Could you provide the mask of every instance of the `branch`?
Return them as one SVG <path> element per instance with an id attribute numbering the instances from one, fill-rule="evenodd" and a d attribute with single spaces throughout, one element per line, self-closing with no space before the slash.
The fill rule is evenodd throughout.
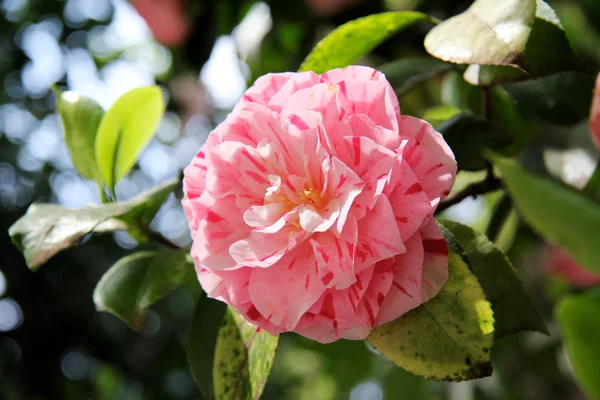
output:
<path id="1" fill-rule="evenodd" d="M 468 197 L 476 197 L 480 195 L 500 189 L 503 187 L 502 181 L 494 175 L 488 171 L 488 174 L 484 180 L 479 182 L 473 183 L 469 185 L 464 189 L 451 198 L 443 202 L 441 202 L 437 208 L 436 213 L 442 212 L 448 208 L 461 202 Z"/>

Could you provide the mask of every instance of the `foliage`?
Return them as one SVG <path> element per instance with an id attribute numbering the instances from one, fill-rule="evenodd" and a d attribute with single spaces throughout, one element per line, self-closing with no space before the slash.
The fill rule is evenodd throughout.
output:
<path id="1" fill-rule="evenodd" d="M 16 279 L 7 273 L 9 284 L 37 280 L 58 286 L 64 275 L 89 273 L 95 285 L 93 300 L 98 310 L 111 312 L 139 333 L 126 333 L 119 323 L 105 315 L 86 317 L 98 328 L 99 344 L 89 347 L 104 349 L 108 337 L 121 348 L 107 359 L 96 355 L 94 388 L 97 398 L 140 398 L 127 389 L 130 376 L 145 376 L 144 386 L 157 387 L 169 379 L 152 381 L 149 369 L 187 363 L 203 399 L 313 398 L 334 399 L 356 388 L 356 384 L 375 376 L 392 399 L 396 391 L 414 399 L 437 398 L 429 388 L 451 393 L 453 386 L 432 386 L 420 377 L 449 381 L 464 381 L 495 374 L 504 389 L 491 395 L 487 386 L 469 383 L 474 398 L 549 399 L 576 398 L 578 390 L 556 359 L 563 339 L 577 383 L 590 399 L 600 399 L 597 333 L 600 329 L 600 315 L 597 292 L 573 293 L 570 287 L 546 285 L 539 260 L 532 255 L 541 242 L 549 241 L 566 249 L 582 268 L 600 274 L 600 260 L 596 246 L 600 241 L 599 167 L 576 181 L 564 177 L 580 166 L 551 165 L 549 154 L 580 149 L 597 161 L 586 121 L 589 116 L 596 73 L 600 67 L 594 33 L 577 27 L 582 20 L 595 30 L 600 22 L 600 7 L 590 0 L 574 5 L 564 1 L 529 0 L 454 2 L 426 0 L 411 2 L 417 11 L 406 11 L 406 1 L 363 2 L 331 16 L 314 15 L 302 0 L 286 7 L 271 3 L 273 24 L 256 55 L 245 55 L 252 77 L 277 70 L 324 71 L 357 63 L 373 65 L 385 73 L 401 101 L 402 113 L 419 115 L 436 126 L 455 154 L 461 172 L 451 196 L 440 204 L 436 217 L 450 249 L 448 281 L 437 296 L 394 321 L 375 328 L 367 340 L 384 357 L 374 356 L 360 343 L 342 341 L 324 346 L 293 336 L 274 337 L 256 329 L 225 304 L 200 293 L 187 244 L 173 243 L 155 224 L 162 205 L 179 194 L 180 179 L 167 181 L 124 201 L 116 185 L 128 186 L 144 150 L 158 130 L 165 111 L 181 112 L 168 101 L 169 85 L 138 87 L 123 94 L 105 111 L 96 100 L 77 92 L 54 89 L 55 103 L 74 170 L 99 188 L 101 204 L 74 209 L 51 203 L 50 170 L 33 176 L 19 166 L 17 149 L 30 146 L 9 138 L 6 118 L 0 121 L 2 156 L 19 170 L 19 181 L 35 181 L 36 198 L 43 201 L 7 212 L 10 238 L 24 255 L 26 265 L 41 278 Z M 188 70 L 200 71 L 218 34 L 228 33 L 248 11 L 235 1 L 208 1 L 201 6 L 186 1 L 187 13 L 196 26 L 184 45 L 168 50 L 174 64 L 156 80 L 164 83 Z M 31 288 L 18 298 L 27 312 L 27 329 L 34 331 L 45 303 L 44 296 L 77 299 L 72 302 L 91 305 L 91 287 L 82 291 Z M 461 200 L 474 197 L 489 210 L 475 222 L 459 223 Z M 168 348 L 154 363 L 126 361 L 137 348 Z M 127 232 L 140 248 L 124 254 L 105 233 Z M 72 379 L 65 394 L 50 390 L 41 397 L 84 398 L 87 392 Z M 32 0 L 30 20 L 62 12 Z M 152 344 L 128 345 L 149 335 L 156 323 L 170 324 Z M 44 101 L 31 95 L 22 105 L 36 114 Z M 2 250 L 8 264 L 23 267 L 7 244 Z M 8 380 L 0 395 L 11 399 L 11 388 L 25 387 L 16 380 Z M 18 23 L 0 28 L 4 39 L 17 33 Z M 537 384 L 535 396 L 523 391 L 526 378 Z M 25 66 L 25 58 L 12 67 L 0 63 L 2 74 Z M 560 327 L 560 337 L 527 336 L 556 331 Z M 0 341 L 0 354 L 10 348 L 12 342 Z M 104 243 L 88 254 L 90 236 L 93 243 Z M 531 348 L 531 340 L 550 344 Z M 97 56 L 95 61 L 100 65 L 111 60 Z M 0 378 L 5 368 L 0 356 Z M 187 325 L 187 340 L 180 340 Z M 91 271 L 80 272 L 82 263 Z M 37 271 L 46 261 L 52 265 Z M 223 119 L 216 111 L 214 121 Z"/>

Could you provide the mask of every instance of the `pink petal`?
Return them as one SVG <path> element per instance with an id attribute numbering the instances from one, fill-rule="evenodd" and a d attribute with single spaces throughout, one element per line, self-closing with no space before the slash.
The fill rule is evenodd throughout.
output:
<path id="1" fill-rule="evenodd" d="M 308 237 L 308 233 L 302 231 L 298 231 L 295 225 L 297 222 L 297 211 L 291 211 L 284 216 L 286 219 L 284 227 L 279 230 L 275 233 L 267 233 L 254 230 L 247 237 L 232 244 L 229 249 L 229 253 L 236 262 L 242 265 L 264 268 L 270 267 L 281 259 L 285 254 L 298 246 Z"/>
<path id="2" fill-rule="evenodd" d="M 218 299 L 234 305 L 245 303 L 250 301 L 250 296 L 248 290 L 249 281 L 253 268 L 243 267 L 233 270 L 216 271 L 207 269 L 202 267 L 196 267 L 197 276 L 202 287 L 209 297 Z"/>
<path id="3" fill-rule="evenodd" d="M 206 181 L 207 189 L 214 198 L 221 198 L 225 196 L 234 195 L 240 208 L 245 208 L 253 204 L 262 204 L 267 188 L 271 185 L 268 178 L 271 169 L 262 156 L 269 153 L 269 149 L 265 148 L 258 150 L 252 147 L 236 142 L 225 142 L 213 148 L 208 155 L 209 165 Z"/>
<path id="4" fill-rule="evenodd" d="M 259 332 L 262 328 L 269 333 L 274 336 L 278 335 L 286 331 L 285 329 L 280 326 L 277 326 L 270 321 L 265 318 L 257 309 L 255 305 L 251 301 L 246 303 L 235 306 L 235 308 L 238 312 L 241 315 L 251 324 L 257 326 L 256 331 Z"/>
<path id="5" fill-rule="evenodd" d="M 417 231 L 405 244 L 407 249 L 406 253 L 399 255 L 394 258 L 393 271 L 393 280 L 390 289 L 386 295 L 377 318 L 377 325 L 383 324 L 394 320 L 410 310 L 418 306 L 422 303 L 421 296 L 421 282 L 424 259 L 423 247 L 421 235 Z"/>
<path id="6" fill-rule="evenodd" d="M 326 177 L 327 185 L 322 195 L 328 197 L 330 200 L 325 209 L 335 210 L 339 210 L 338 218 L 335 226 L 332 227 L 332 232 L 337 235 L 343 230 L 350 210 L 355 200 L 360 194 L 363 189 L 364 184 L 360 178 L 346 165 L 335 157 L 331 158 L 331 166 Z"/>
<path id="7" fill-rule="evenodd" d="M 393 210 L 386 196 L 380 196 L 373 209 L 362 218 L 358 223 L 359 238 L 355 253 L 355 270 L 359 272 L 379 261 L 404 253 L 406 249 L 402 243 L 402 239 L 395 220 Z"/>
<path id="8" fill-rule="evenodd" d="M 235 198 L 230 196 L 219 199 L 214 199 L 210 195 L 206 194 L 199 199 L 204 203 L 202 205 L 205 209 L 204 215 L 199 223 L 192 247 L 191 253 L 198 261 L 201 266 L 216 270 L 220 270 L 236 268 L 237 264 L 229 253 L 229 248 L 231 244 L 249 235 L 250 229 L 245 223 L 235 203 Z"/>
<path id="9" fill-rule="evenodd" d="M 441 136 L 430 124 L 417 118 L 403 116 L 401 120 L 400 131 L 401 136 L 409 139 L 402 153 L 403 159 L 407 161 L 434 207 L 449 194 L 453 184 L 457 169 L 457 165 L 453 153 Z"/>
<path id="10" fill-rule="evenodd" d="M 269 107 L 276 112 L 281 113 L 283 108 L 291 97 L 296 93 L 301 90 L 313 87 L 321 82 L 321 78 L 312 71 L 307 71 L 309 72 L 295 73 L 287 80 L 273 97 L 269 100 Z"/>
<path id="11" fill-rule="evenodd" d="M 598 74 L 595 85 L 592 104 L 590 114 L 589 122 L 590 130 L 592 137 L 594 143 L 597 149 L 600 150 L 600 74 Z"/>
<path id="12" fill-rule="evenodd" d="M 425 223 L 427 219 L 432 217 L 434 210 L 429 200 L 417 178 L 406 161 L 403 160 L 395 166 L 390 179 L 390 183 L 384 191 L 392 190 L 389 194 L 386 193 L 394 213 L 394 217 L 403 240 L 409 239 Z"/>
<path id="13" fill-rule="evenodd" d="M 295 77 L 295 73 L 288 72 L 286 73 L 272 73 L 259 77 L 249 89 L 245 93 L 238 106 L 245 103 L 257 103 L 267 107 L 270 101 L 285 84 L 287 82 Z"/>
<path id="14" fill-rule="evenodd" d="M 433 218 L 423 228 L 421 232 L 424 254 L 424 262 L 422 274 L 421 289 L 421 301 L 425 302 L 435 296 L 443 286 L 448 278 L 448 247 L 439 227 Z"/>
<path id="15" fill-rule="evenodd" d="M 393 131 L 398 132 L 398 121 L 400 117 L 400 110 L 397 98 L 391 86 L 383 74 L 378 71 L 368 67 L 356 66 L 352 66 L 344 68 L 330 71 L 322 75 L 323 79 L 340 86 L 340 91 L 350 103 L 351 108 L 346 111 L 350 114 L 363 114 L 367 116 L 376 124 Z"/>
<path id="16" fill-rule="evenodd" d="M 329 288 L 334 287 L 338 290 L 345 289 L 356 282 L 356 278 L 354 270 L 354 249 L 358 234 L 355 220 L 349 220 L 339 238 L 330 232 L 325 232 L 314 235 L 309 241 L 314 251 L 318 266 L 319 276 L 324 285 Z"/>
<path id="17" fill-rule="evenodd" d="M 402 140 L 397 131 L 390 130 L 378 125 L 367 116 L 362 114 L 348 116 L 348 120 L 352 131 L 353 136 L 364 136 L 383 146 L 395 153 L 399 147 Z"/>
<path id="18" fill-rule="evenodd" d="M 283 218 L 288 211 L 288 207 L 282 203 L 270 203 L 260 206 L 251 206 L 244 214 L 243 218 L 246 224 L 251 227 L 256 228 L 261 231 L 267 233 L 274 233 L 280 230 L 285 224 L 285 219 Z"/>
<path id="19" fill-rule="evenodd" d="M 255 269 L 250 279 L 249 291 L 252 302 L 260 313 L 270 322 L 287 330 L 293 330 L 302 316 L 319 298 L 325 289 L 317 273 L 317 264 L 312 247 L 307 243 L 291 251 L 286 253 L 278 262 L 267 269 Z"/>
<path id="20" fill-rule="evenodd" d="M 387 182 L 393 166 L 397 161 L 397 155 L 383 146 L 366 137 L 357 136 L 345 137 L 344 146 L 340 146 L 338 153 L 344 163 L 352 169 L 364 184 L 362 191 L 355 200 L 353 207 L 356 208 L 356 217 L 360 219 L 375 205 Z"/>

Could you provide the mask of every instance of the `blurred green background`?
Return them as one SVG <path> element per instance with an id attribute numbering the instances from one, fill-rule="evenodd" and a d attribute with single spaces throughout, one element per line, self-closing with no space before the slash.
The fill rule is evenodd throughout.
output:
<path id="1" fill-rule="evenodd" d="M 1 0 L 0 11 L 0 230 L 0 365 L 0 399 L 195 399 L 200 398 L 187 367 L 184 352 L 185 331 L 200 287 L 195 283 L 174 292 L 150 311 L 141 335 L 133 332 L 114 316 L 94 311 L 92 289 L 109 266 L 138 245 L 124 232 L 84 240 L 85 244 L 61 253 L 35 274 L 30 272 L 6 232 L 33 201 L 48 201 L 75 208 L 100 202 L 95 185 L 78 176 L 68 157 L 50 88 L 53 83 L 93 98 L 106 108 L 128 89 L 159 82 L 170 102 L 157 134 L 143 154 L 134 172 L 116 187 L 121 201 L 168 178 L 180 175 L 213 127 L 221 121 L 255 78 L 269 72 L 295 71 L 317 40 L 338 25 L 361 16 L 388 10 L 416 9 L 444 19 L 468 8 L 470 1 L 432 0 L 281 0 L 266 1 L 194 0 Z M 574 290 L 557 273 L 569 260 L 552 267 L 555 252 L 513 215 L 504 227 L 498 243 L 512 258 L 535 302 L 547 320 L 552 336 L 525 333 L 498 341 L 494 350 L 496 373 L 490 378 L 462 384 L 434 383 L 406 373 L 375 353 L 365 342 L 341 341 L 325 346 L 291 334 L 283 334 L 271 378 L 265 390 L 264 399 L 330 400 L 433 399 L 463 400 L 476 399 L 544 400 L 585 399 L 574 384 L 572 373 L 552 317 L 553 303 L 561 293 Z M 586 120 L 560 125 L 539 121 L 546 134 L 535 138 L 524 154 L 524 164 L 540 173 L 554 176 L 580 188 L 592 172 L 598 157 L 592 150 Z M 600 67 L 600 2 L 595 0 L 548 2 L 555 8 L 578 55 L 596 72 Z M 456 107 L 472 88 L 461 83 L 460 75 L 450 73 L 423 84 L 400 98 L 402 113 L 423 116 L 430 107 L 444 105 Z M 429 28 L 426 24 L 411 27 L 382 44 L 364 63 L 375 66 L 404 56 L 425 54 L 422 43 Z M 189 244 L 189 231 L 177 197 L 172 195 L 151 225 L 176 244 Z M 446 216 L 484 230 L 500 192 L 468 200 L 447 210 Z M 457 189 L 482 176 L 460 173 Z"/>

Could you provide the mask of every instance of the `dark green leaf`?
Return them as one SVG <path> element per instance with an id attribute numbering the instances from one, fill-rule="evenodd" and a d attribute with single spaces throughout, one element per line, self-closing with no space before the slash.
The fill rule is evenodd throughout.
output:
<path id="1" fill-rule="evenodd" d="M 214 399 L 213 377 L 213 368 L 217 339 L 227 308 L 226 304 L 220 301 L 209 299 L 203 292 L 199 299 L 188 330 L 187 343 L 186 347 L 188 363 L 193 377 L 201 393 L 204 400 L 210 400 Z"/>
<path id="2" fill-rule="evenodd" d="M 165 105 L 161 89 L 157 86 L 149 86 L 131 90 L 120 97 L 106 113 L 100 124 L 95 145 L 96 157 L 103 181 L 112 190 L 117 182 L 127 174 L 135 164 L 140 153 L 150 140 L 154 133 L 162 117 Z"/>
<path id="3" fill-rule="evenodd" d="M 421 83 L 455 67 L 452 64 L 446 63 L 436 59 L 428 57 L 414 57 L 412 58 L 404 58 L 385 64 L 378 68 L 385 76 L 395 90 L 399 97 L 413 89 Z"/>
<path id="4" fill-rule="evenodd" d="M 335 68 L 345 67 L 354 63 L 360 58 L 368 53 L 378 45 L 391 36 L 406 27 L 417 22 L 424 21 L 432 22 L 431 17 L 418 12 L 403 11 L 399 12 L 388 12 L 366 16 L 346 23 L 337 28 L 318 43 L 304 61 L 298 71 L 313 71 L 319 74 Z"/>
<path id="5" fill-rule="evenodd" d="M 583 390 L 591 400 L 600 400 L 600 359 L 600 343 L 599 339 L 600 325 L 600 296 L 573 295 L 565 297 L 558 305 L 556 311 L 556 316 L 562 332 L 569 357 L 573 366 L 577 380 Z"/>
<path id="6" fill-rule="evenodd" d="M 278 343 L 278 337 L 274 337 L 264 331 L 257 332 L 257 328 L 248 323 L 234 311 L 230 307 L 225 315 L 224 322 L 219 332 L 215 353 L 213 376 L 215 395 L 216 400 L 243 399 L 256 400 L 260 398 L 270 372 Z"/>
<path id="7" fill-rule="evenodd" d="M 424 42 L 426 50 L 434 56 L 445 61 L 462 64 L 501 65 L 519 67 L 523 66 L 523 53 L 535 19 L 536 4 L 535 0 L 514 0 L 499 2 L 495 0 L 477 0 L 466 11 L 443 22 L 431 30 L 426 37 Z"/>
<path id="8" fill-rule="evenodd" d="M 466 81 L 473 85 L 482 87 L 531 79 L 531 75 L 525 71 L 516 68 L 505 66 L 495 66 L 472 64 L 465 71 L 463 76 Z"/>
<path id="9" fill-rule="evenodd" d="M 56 107 L 58 113 L 61 119 L 66 141 L 74 166 L 80 174 L 86 178 L 102 184 L 102 179 L 97 165 L 95 153 L 95 141 L 99 125 L 104 115 L 104 109 L 92 99 L 81 96 L 77 93 L 71 91 L 65 92 L 55 89 Z"/>
<path id="10" fill-rule="evenodd" d="M 559 124 L 574 124 L 588 117 L 595 80 L 595 76 L 578 72 L 566 72 L 535 80 L 504 85 L 506 90 L 517 102 L 526 111 L 546 121 Z"/>
<path id="11" fill-rule="evenodd" d="M 507 188 L 517 208 L 528 223 L 545 238 L 567 250 L 580 266 L 593 272 L 600 273 L 600 253 L 598 249 L 600 238 L 600 205 L 580 192 L 550 180 L 536 176 L 510 161 L 499 156 L 491 155 L 490 158 L 501 173 Z"/>
<path id="12" fill-rule="evenodd" d="M 76 210 L 64 208 L 54 204 L 37 203 L 30 206 L 26 214 L 10 227 L 9 232 L 13 242 L 23 251 L 29 269 L 35 270 L 57 253 L 76 244 L 86 235 L 93 232 L 97 233 L 128 229 L 128 224 L 139 218 L 148 218 L 147 210 L 158 210 L 157 205 L 162 204 L 168 195 L 180 181 L 172 180 L 141 194 L 126 202 L 106 204 L 102 206 Z"/>
<path id="13" fill-rule="evenodd" d="M 434 127 L 438 127 L 442 123 L 459 114 L 462 111 L 454 107 L 450 106 L 441 105 L 427 109 L 420 118 L 427 121 Z"/>
<path id="14" fill-rule="evenodd" d="M 495 337 L 499 338 L 525 330 L 530 330 L 549 334 L 542 318 L 533 305 L 516 271 L 506 256 L 483 234 L 476 232 L 469 227 L 458 223 L 446 220 L 437 220 L 452 233 L 465 253 L 466 260 L 479 282 L 492 306 L 495 322 Z"/>
<path id="15" fill-rule="evenodd" d="M 401 367 L 418 375 L 437 380 L 460 381 L 484 377 L 491 375 L 490 353 L 493 342 L 494 328 L 493 312 L 477 279 L 458 255 L 450 251 L 449 258 L 449 278 L 439 294 L 424 304 L 393 321 L 375 328 L 368 337 L 368 341 L 385 356 Z"/>
<path id="16" fill-rule="evenodd" d="M 100 311 L 107 311 L 119 317 L 133 329 L 137 330 L 141 329 L 146 311 L 154 303 L 195 276 L 194 265 L 189 254 L 189 249 L 150 251 L 136 253 L 122 258 L 105 273 L 95 288 L 93 297 L 96 308 Z"/>
<path id="17" fill-rule="evenodd" d="M 436 129 L 441 133 L 446 141 L 453 151 L 460 169 L 472 171 L 480 170 L 486 168 L 486 162 L 482 152 L 487 149 L 491 149 L 500 150 L 511 145 L 511 138 L 505 133 L 495 128 L 492 123 L 483 119 L 470 114 L 463 113 L 456 116 L 439 125 Z"/>

